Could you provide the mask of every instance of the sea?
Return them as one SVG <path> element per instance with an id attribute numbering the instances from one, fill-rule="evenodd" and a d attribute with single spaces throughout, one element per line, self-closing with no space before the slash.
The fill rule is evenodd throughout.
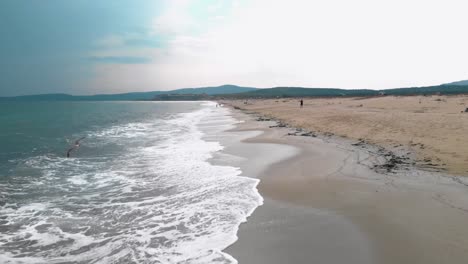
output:
<path id="1" fill-rule="evenodd" d="M 240 167 L 213 165 L 209 160 L 224 148 L 221 142 L 204 139 L 210 134 L 210 139 L 235 125 L 236 121 L 225 108 L 219 107 L 213 102 L 0 102 L 0 263 L 237 263 L 236 259 L 221 251 L 236 241 L 239 226 L 263 201 L 257 190 L 258 180 L 243 176 Z M 66 157 L 67 150 L 74 147 L 76 140 L 83 137 L 79 145 L 70 152 L 70 157 Z"/>

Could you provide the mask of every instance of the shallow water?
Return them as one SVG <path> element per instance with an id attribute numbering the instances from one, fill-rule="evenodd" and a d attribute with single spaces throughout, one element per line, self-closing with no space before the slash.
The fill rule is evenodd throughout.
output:
<path id="1" fill-rule="evenodd" d="M 257 180 L 240 176 L 240 169 L 229 166 L 215 166 L 207 162 L 214 153 L 222 150 L 220 143 L 203 140 L 202 126 L 214 133 L 221 133 L 236 122 L 226 110 L 206 102 L 52 102 L 35 103 L 0 103 L 1 115 L 0 141 L 2 147 L 0 163 L 0 263 L 231 263 L 237 261 L 220 251 L 235 241 L 238 225 L 263 201 L 256 190 Z M 82 136 L 86 137 L 70 159 L 65 157 L 66 150 L 74 140 Z"/>

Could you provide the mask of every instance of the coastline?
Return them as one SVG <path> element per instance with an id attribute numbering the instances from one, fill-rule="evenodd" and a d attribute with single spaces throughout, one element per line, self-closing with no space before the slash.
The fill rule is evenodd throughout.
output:
<path id="1" fill-rule="evenodd" d="M 232 115 L 243 122 L 229 133 L 245 133 L 241 143 L 227 144 L 223 152 L 245 157 L 236 164 L 242 168 L 242 175 L 261 179 L 257 189 L 264 198 L 264 204 L 256 209 L 247 222 L 241 225 L 238 234 L 239 240 L 227 248 L 226 252 L 242 263 L 425 263 L 464 263 L 468 257 L 468 233 L 463 226 L 468 220 L 468 188 L 450 176 L 435 172 L 422 171 L 412 166 L 397 168 L 391 172 L 375 171 L 368 166 L 386 159 L 366 145 L 356 146 L 349 140 L 336 137 L 293 136 L 295 130 L 285 127 L 269 127 L 275 125 L 273 121 L 260 122 L 250 115 L 233 110 Z M 254 169 L 255 159 L 271 159 L 258 169 Z M 285 147 L 297 150 L 285 156 L 277 154 Z M 247 145 L 252 153 L 246 157 L 242 150 Z M 270 148 L 278 148 L 275 152 Z"/>
<path id="2" fill-rule="evenodd" d="M 468 148 L 459 147 L 468 140 L 468 115 L 464 111 L 468 101 L 468 96 L 464 95 L 444 96 L 434 96 L 384 96 L 367 98 L 363 97 L 335 98 L 306 98 L 303 107 L 299 107 L 299 98 L 232 100 L 223 102 L 236 108 L 259 114 L 264 118 L 273 118 L 294 127 L 301 128 L 312 133 L 334 135 L 363 143 L 367 143 L 382 147 L 390 151 L 411 153 L 413 163 L 423 170 L 445 172 L 455 175 L 468 176 Z"/>

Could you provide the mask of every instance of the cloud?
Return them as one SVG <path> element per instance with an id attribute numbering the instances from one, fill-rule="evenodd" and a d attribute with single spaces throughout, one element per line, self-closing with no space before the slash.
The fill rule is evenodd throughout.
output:
<path id="1" fill-rule="evenodd" d="M 103 37 L 95 41 L 95 49 L 88 53 L 87 59 L 93 62 L 97 65 L 104 64 L 127 64 L 131 65 L 140 64 L 149 64 L 153 62 L 153 55 L 157 49 L 161 48 L 162 43 L 161 39 L 153 35 L 149 32 L 140 32 L 136 33 L 129 33 L 118 35 L 114 34 Z"/>
<path id="2" fill-rule="evenodd" d="M 113 34 L 105 36 L 95 41 L 94 46 L 99 50 L 104 50 L 121 48 L 128 47 L 159 47 L 162 45 L 164 38 L 160 36 L 155 35 L 155 34 L 148 30 L 148 31 L 136 33 L 129 33 L 117 35 L 118 34 Z"/>
<path id="3" fill-rule="evenodd" d="M 196 22 L 191 17 L 189 8 L 192 1 L 188 0 L 165 0 L 165 11 L 160 15 L 153 20 L 152 27 L 155 33 L 165 35 L 173 35 L 183 33 L 189 31 Z"/>
<path id="4" fill-rule="evenodd" d="M 124 45 L 125 41 L 125 37 L 120 35 L 110 35 L 103 37 L 95 41 L 94 45 L 100 48 L 110 48 Z"/>
<path id="5" fill-rule="evenodd" d="M 100 63 L 117 64 L 147 64 L 151 62 L 151 58 L 141 57 L 121 56 L 92 56 L 88 58 L 94 62 Z"/>
<path id="6" fill-rule="evenodd" d="M 128 46 L 141 47 L 159 47 L 162 45 L 162 41 L 161 40 L 151 36 L 146 36 L 148 37 L 143 37 L 126 39 L 123 44 L 124 45 Z"/>
<path id="7" fill-rule="evenodd" d="M 463 1 L 454 0 L 440 1 L 431 0 L 427 1 L 415 0 L 410 2 L 401 0 L 382 3 L 369 0 L 348 1 L 344 0 L 289 1 L 271 0 L 233 1 L 230 10 L 219 13 L 220 5 L 211 5 L 207 17 L 192 14 L 193 5 L 198 1 L 177 0 L 166 2 L 166 10 L 153 21 L 154 31 L 157 36 L 165 38 L 163 47 L 141 51 L 141 55 L 151 57 L 153 61 L 144 65 L 121 67 L 102 67 L 98 69 L 102 79 L 98 80 L 100 85 L 114 76 L 124 79 L 121 88 L 130 90 L 137 86 L 143 89 L 169 89 L 183 87 L 213 85 L 228 83 L 258 87 L 287 86 L 362 88 L 385 88 L 439 84 L 453 80 L 466 79 L 468 75 L 464 62 L 468 60 L 468 55 L 465 51 L 468 44 L 468 37 L 462 33 L 468 20 L 464 13 L 466 5 Z M 215 23 L 213 17 L 224 17 Z"/>

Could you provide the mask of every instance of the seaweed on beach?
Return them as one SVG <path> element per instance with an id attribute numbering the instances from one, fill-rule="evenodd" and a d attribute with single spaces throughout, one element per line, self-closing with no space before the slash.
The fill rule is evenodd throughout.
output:
<path id="1" fill-rule="evenodd" d="M 375 146 L 368 142 L 364 139 L 360 138 L 357 142 L 350 144 L 353 146 L 363 148 L 377 156 L 383 158 L 383 162 L 371 165 L 370 168 L 379 173 L 387 173 L 396 172 L 394 171 L 403 167 L 412 164 L 409 162 L 410 158 L 405 155 L 398 155 L 394 152 L 380 146 Z M 377 148 L 376 151 L 372 151 L 371 148 Z"/>
<path id="2" fill-rule="evenodd" d="M 403 155 L 398 155 L 393 152 L 386 149 L 382 147 L 378 147 L 378 155 L 382 156 L 385 160 L 382 164 L 374 164 L 373 169 L 377 172 L 393 172 L 397 169 L 401 168 L 403 166 L 411 164 L 407 161 L 411 158 Z"/>
<path id="3" fill-rule="evenodd" d="M 396 169 L 401 165 L 407 164 L 409 163 L 405 161 L 409 158 L 405 157 L 398 156 L 389 153 L 385 156 L 386 160 L 383 164 L 375 164 L 373 168 L 374 170 L 378 171 L 378 172 L 383 170 L 387 172 L 392 172 Z"/>
<path id="4" fill-rule="evenodd" d="M 313 132 L 311 131 L 307 131 L 300 128 L 295 128 L 297 129 L 293 132 L 290 132 L 286 135 L 291 136 L 296 136 L 313 137 L 317 137 L 317 135 Z"/>
<path id="5" fill-rule="evenodd" d="M 279 128 L 288 127 L 288 126 L 287 124 L 280 121 L 279 122 L 278 120 L 276 125 L 269 126 L 270 128 L 281 127 Z"/>

